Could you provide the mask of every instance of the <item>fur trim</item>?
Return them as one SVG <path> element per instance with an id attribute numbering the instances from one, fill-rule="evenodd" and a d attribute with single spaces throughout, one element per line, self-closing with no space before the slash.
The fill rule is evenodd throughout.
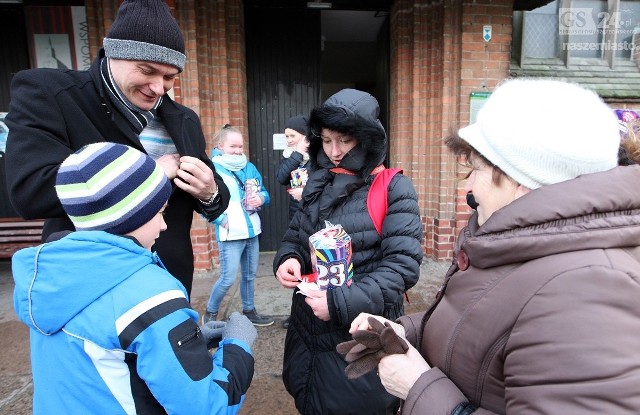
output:
<path id="1" fill-rule="evenodd" d="M 312 165 L 316 168 L 320 168 L 317 163 L 317 156 L 322 150 L 322 141 L 320 135 L 323 127 L 353 137 L 358 140 L 358 144 L 366 154 L 364 164 L 358 174 L 363 178 L 368 177 L 373 169 L 379 165 L 385 160 L 387 151 L 387 140 L 385 131 L 377 118 L 378 110 L 377 102 L 371 95 L 355 90 L 343 90 L 327 100 L 323 105 L 312 110 L 310 115 L 309 122 L 310 133 L 309 138 L 310 143 L 309 152 Z M 342 104 L 334 105 L 337 101 L 333 98 L 341 94 L 340 98 L 350 98 L 346 93 L 351 93 L 357 101 L 353 101 L 351 107 L 346 107 Z M 360 94 L 365 94 L 372 99 L 362 106 L 362 98 Z"/>

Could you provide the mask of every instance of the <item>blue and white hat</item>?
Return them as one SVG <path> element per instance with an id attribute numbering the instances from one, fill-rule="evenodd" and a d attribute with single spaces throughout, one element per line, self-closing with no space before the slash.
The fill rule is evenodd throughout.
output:
<path id="1" fill-rule="evenodd" d="M 64 209 L 77 230 L 100 230 L 119 235 L 126 234 L 140 227 L 149 221 L 160 211 L 171 195 L 172 189 L 171 183 L 163 171 L 153 159 L 137 150 L 124 145 L 112 143 L 96 143 L 85 146 L 67 158 L 61 165 L 58 171 L 55 188 Z"/>

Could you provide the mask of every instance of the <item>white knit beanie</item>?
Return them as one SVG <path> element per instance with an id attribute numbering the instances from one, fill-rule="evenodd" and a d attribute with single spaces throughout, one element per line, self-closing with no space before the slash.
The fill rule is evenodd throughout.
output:
<path id="1" fill-rule="evenodd" d="M 531 189 L 572 179 L 583 174 L 605 171 L 616 166 L 620 138 L 617 119 L 612 110 L 593 92 L 576 85 L 559 81 L 536 79 L 513 79 L 505 82 L 496 89 L 478 113 L 477 122 L 459 130 L 458 134 L 483 156 L 520 184 Z"/>

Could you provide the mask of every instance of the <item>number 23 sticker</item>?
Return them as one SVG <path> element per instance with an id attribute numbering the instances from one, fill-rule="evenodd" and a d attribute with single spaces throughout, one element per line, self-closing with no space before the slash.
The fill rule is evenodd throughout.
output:
<path id="1" fill-rule="evenodd" d="M 318 260 L 317 266 L 318 276 L 316 281 L 319 287 L 325 289 L 331 286 L 342 286 L 346 280 L 346 272 L 345 274 L 346 264 L 343 262 L 339 262 L 325 263 Z"/>

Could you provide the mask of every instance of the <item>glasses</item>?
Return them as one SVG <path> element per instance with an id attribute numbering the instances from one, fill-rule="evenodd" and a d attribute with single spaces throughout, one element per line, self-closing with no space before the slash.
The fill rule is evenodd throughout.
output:
<path id="1" fill-rule="evenodd" d="M 470 158 L 466 155 L 461 155 L 463 154 L 455 156 L 457 158 L 456 162 L 458 165 L 464 168 L 472 168 L 473 166 L 469 159 Z"/>
<path id="2" fill-rule="evenodd" d="M 228 124 L 224 124 L 222 128 L 223 129 L 227 129 L 232 127 L 232 125 L 227 123 Z"/>
<path id="3" fill-rule="evenodd" d="M 490 167 L 492 168 L 496 166 L 484 157 L 474 152 L 474 154 L 460 154 L 456 156 L 457 158 L 456 163 L 462 167 L 472 169 L 478 169 L 484 167 Z M 473 155 L 473 163 L 472 160 L 472 155 Z"/>

